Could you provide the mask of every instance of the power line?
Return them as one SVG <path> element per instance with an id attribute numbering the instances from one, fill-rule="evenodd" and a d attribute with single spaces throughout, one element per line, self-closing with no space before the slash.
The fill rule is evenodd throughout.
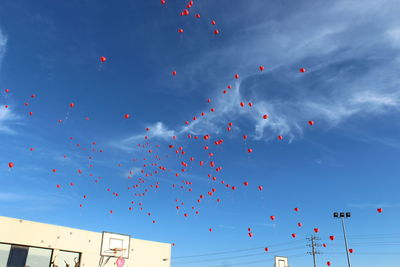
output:
<path id="1" fill-rule="evenodd" d="M 272 264 L 272 262 L 266 262 L 263 260 L 257 260 L 259 261 L 243 262 L 230 264 L 222 263 L 218 265 L 208 266 L 209 267 L 220 267 L 224 264 L 230 266 L 245 266 L 245 267 L 252 264 L 261 263 L 261 262 L 264 263 L 268 264 L 268 263 Z M 294 258 L 300 257 L 304 257 L 306 255 L 302 254 L 296 254 L 292 255 L 288 255 L 287 257 Z"/>
<path id="2" fill-rule="evenodd" d="M 202 260 L 189 261 L 179 262 L 174 262 L 174 264 L 185 264 L 194 263 L 218 261 L 223 260 L 227 260 L 239 258 L 256 256 L 265 255 L 269 255 L 265 252 L 261 253 L 249 254 L 244 255 L 234 256 L 219 258 L 208 259 Z M 292 248 L 284 249 L 273 251 L 274 253 L 279 252 L 289 251 L 294 250 L 302 249 L 304 247 L 300 246 L 302 247 L 296 247 Z"/>
<path id="3" fill-rule="evenodd" d="M 172 257 L 175 259 L 189 258 L 200 257 L 209 256 L 226 254 L 240 252 L 262 249 L 268 246 L 259 246 L 261 247 L 256 247 L 252 248 L 235 250 L 224 251 L 212 253 L 199 254 L 195 255 L 182 256 L 178 257 Z M 284 243 L 272 244 L 267 247 L 277 247 L 292 244 L 297 243 L 303 241 L 301 240 L 297 240 L 296 241 L 286 242 Z"/>
<path id="4" fill-rule="evenodd" d="M 360 252 L 356 253 L 356 255 L 395 255 L 400 256 L 400 252 Z M 330 253 L 325 253 L 325 254 L 329 255 L 333 255 L 344 254 L 340 252 L 332 252 Z"/>

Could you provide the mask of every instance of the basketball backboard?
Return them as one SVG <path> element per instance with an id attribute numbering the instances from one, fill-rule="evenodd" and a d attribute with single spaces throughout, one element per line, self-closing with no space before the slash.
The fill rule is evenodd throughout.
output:
<path id="1" fill-rule="evenodd" d="M 278 267 L 287 267 L 289 266 L 288 262 L 288 258 L 287 257 L 275 256 L 275 265 L 273 266 Z"/>
<path id="2" fill-rule="evenodd" d="M 101 256 L 112 257 L 121 257 L 126 259 L 129 258 L 130 240 L 130 236 L 128 235 L 119 234 L 107 232 L 103 232 L 102 239 L 101 249 L 100 254 Z"/>

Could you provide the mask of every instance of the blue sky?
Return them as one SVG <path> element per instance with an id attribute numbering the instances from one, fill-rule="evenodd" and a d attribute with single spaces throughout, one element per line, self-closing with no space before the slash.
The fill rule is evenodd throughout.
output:
<path id="1" fill-rule="evenodd" d="M 398 75 L 400 68 L 400 7 L 395 0 L 374 1 L 337 1 L 330 3 L 307 1 L 195 1 L 189 16 L 178 16 L 187 3 L 183 1 L 169 0 L 162 6 L 159 1 L 50 1 L 3 1 L 0 5 L 0 205 L 1 215 L 97 231 L 103 230 L 128 234 L 132 237 L 176 244 L 172 250 L 172 266 L 272 266 L 273 255 L 288 255 L 290 266 L 309 266 L 313 259 L 307 255 L 306 239 L 316 227 L 320 229 L 318 235 L 327 246 L 318 257 L 318 265 L 345 266 L 345 259 L 340 222 L 332 218 L 333 211 L 351 211 L 353 216 L 347 223 L 353 266 L 372 267 L 400 262 L 398 175 L 400 93 Z M 210 161 L 223 168 L 219 173 L 209 166 Z M 238 188 L 233 190 L 221 184 L 221 180 Z M 174 154 L 180 145 L 187 154 Z M 239 105 L 240 101 L 253 103 L 252 107 Z M 141 177 L 146 182 L 133 189 Z M 217 190 L 213 196 L 206 195 L 213 187 Z M 232 131 L 225 130 L 229 122 L 233 122 Z M 100 55 L 108 58 L 103 64 L 99 60 Z M 182 173 L 182 161 L 189 164 Z M 213 145 L 219 139 L 225 140 L 221 145 Z M 206 133 L 212 137 L 207 141 L 202 138 Z M 159 165 L 167 167 L 167 171 L 158 170 Z M 249 238 L 247 230 L 250 226 L 253 236 Z M 16 165 L 11 169 L 7 166 L 10 161 Z M 198 204 L 199 194 L 206 197 Z M 328 240 L 330 235 L 336 235 L 335 241 Z M 376 208 L 383 208 L 383 213 L 377 214 Z M 262 119 L 263 114 L 269 114 L 267 121 Z M 214 252 L 227 252 L 223 254 L 207 255 Z M 146 190 L 145 197 L 136 196 Z M 180 258 L 200 254 L 206 256 Z M 154 174 L 146 177 L 141 171 Z M 213 182 L 207 174 L 217 177 Z M 181 180 L 193 182 L 187 186 Z M 304 74 L 298 68 L 307 68 Z"/>

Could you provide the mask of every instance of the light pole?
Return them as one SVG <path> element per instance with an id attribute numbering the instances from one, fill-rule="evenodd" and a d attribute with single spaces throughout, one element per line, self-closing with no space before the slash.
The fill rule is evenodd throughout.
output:
<path id="1" fill-rule="evenodd" d="M 347 239 L 345 226 L 344 222 L 344 218 L 349 218 L 351 217 L 351 213 L 349 212 L 343 212 L 337 213 L 339 212 L 334 212 L 333 217 L 335 218 L 339 218 L 341 219 L 344 236 L 345 246 L 347 258 L 348 263 L 348 267 L 351 267 L 351 264 L 349 255 Z"/>

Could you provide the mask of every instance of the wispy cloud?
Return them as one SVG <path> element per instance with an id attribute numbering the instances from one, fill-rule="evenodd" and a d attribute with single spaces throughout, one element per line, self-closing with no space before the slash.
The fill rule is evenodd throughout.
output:
<path id="1" fill-rule="evenodd" d="M 0 30 L 0 69 L 1 71 L 1 67 L 3 59 L 4 56 L 6 51 L 8 38 L 3 33 L 1 29 Z"/>
<path id="2" fill-rule="evenodd" d="M 38 194 L 32 194 L 32 192 L 24 192 L 19 192 L 12 193 L 8 192 L 0 192 L 0 206 L 4 206 L 11 207 L 17 204 L 19 208 L 26 212 L 31 211 L 35 212 L 40 211 L 56 209 L 60 203 L 73 203 L 77 201 L 77 196 L 74 195 L 63 193 L 35 192 Z M 25 202 L 28 205 L 20 205 Z"/>
<path id="3" fill-rule="evenodd" d="M 12 134 L 16 132 L 10 128 L 10 122 L 18 118 L 10 109 L 6 108 L 5 109 L 5 104 L 0 104 L 0 133 Z M 6 52 L 8 38 L 3 33 L 1 29 L 0 30 L 0 72 L 4 56 Z"/>
<path id="4" fill-rule="evenodd" d="M 14 202 L 25 201 L 35 199 L 37 198 L 30 195 L 24 194 L 20 194 L 5 192 L 0 192 L 0 201 L 5 202 Z"/>
<path id="5" fill-rule="evenodd" d="M 383 0 L 381 12 L 376 13 L 377 3 L 354 1 L 350 4 L 344 0 L 340 0 L 314 7 L 307 2 L 292 10 L 285 5 L 277 5 L 275 12 L 281 15 L 260 13 L 256 10 L 269 10 L 266 3 L 258 3 L 259 7 L 243 8 L 241 16 L 257 18 L 257 23 L 240 25 L 230 21 L 230 27 L 234 27 L 238 34 L 226 35 L 217 47 L 197 51 L 197 57 L 178 67 L 184 72 L 176 91 L 182 87 L 186 93 L 195 88 L 200 88 L 206 92 L 214 92 L 208 96 L 214 101 L 209 105 L 215 108 L 215 112 L 207 112 L 205 117 L 199 116 L 200 110 L 188 115 L 188 120 L 196 115 L 198 119 L 187 126 L 171 129 L 160 122 L 153 126 L 153 136 L 165 139 L 175 135 L 190 133 L 195 134 L 218 134 L 225 130 L 227 121 L 235 121 L 234 126 L 246 132 L 251 138 L 268 141 L 281 134 L 289 142 L 303 134 L 309 120 L 314 120 L 317 127 L 332 128 L 353 117 L 363 114 L 381 114 L 400 111 L 400 99 L 398 74 L 400 70 L 400 41 L 399 37 L 400 9 L 395 0 Z M 121 148 L 143 138 L 144 133 L 125 139 Z M 239 107 L 240 101 L 253 103 L 253 107 Z M 229 83 L 234 87 L 225 94 L 221 93 Z M 236 72 L 240 74 L 239 81 L 232 78 Z M 307 73 L 301 73 L 297 70 L 303 67 L 307 69 Z M 264 64 L 265 69 L 262 73 L 257 68 Z M 264 114 L 270 115 L 266 121 L 261 118 Z"/>
<path id="6" fill-rule="evenodd" d="M 136 134 L 117 142 L 113 142 L 110 146 L 117 148 L 127 151 L 131 151 L 136 149 L 136 145 L 144 141 L 145 135 L 149 138 L 156 138 L 166 140 L 171 139 L 174 135 L 178 134 L 173 130 L 168 129 L 162 122 L 156 122 L 156 123 L 146 126 L 146 128 L 149 128 L 149 131 L 144 132 Z"/>
<path id="7" fill-rule="evenodd" d="M 337 1 L 326 6 L 317 13 L 312 8 L 301 8 L 293 12 L 289 11 L 280 16 L 266 16 L 260 19 L 258 24 L 244 27 L 238 26 L 237 30 L 241 34 L 233 35 L 218 49 L 200 51 L 198 59 L 186 66 L 181 66 L 185 71 L 186 82 L 181 83 L 183 87 L 196 87 L 196 77 L 207 77 L 209 87 L 218 88 L 218 100 L 212 104 L 216 112 L 201 118 L 179 131 L 200 134 L 213 132 L 218 133 L 226 126 L 226 122 L 235 119 L 242 119 L 255 125 L 252 132 L 255 139 L 269 140 L 279 134 L 290 140 L 303 133 L 309 119 L 325 127 L 333 127 L 350 118 L 360 114 L 398 112 L 400 105 L 399 83 L 398 79 L 400 52 L 399 25 L 400 19 L 397 15 L 400 11 L 400 7 L 392 0 L 386 0 L 382 13 L 375 13 L 376 3 L 355 1 L 349 5 L 348 1 Z M 228 94 L 222 95 L 222 90 L 233 77 L 234 73 L 240 73 L 241 79 Z M 253 109 L 239 107 L 240 101 L 254 103 Z M 257 69 L 260 64 L 266 65 L 266 70 L 261 73 Z M 270 114 L 269 120 L 262 120 L 262 114 Z M 308 71 L 304 74 L 297 71 L 303 66 Z M 209 68 L 212 64 L 214 72 L 210 73 Z M 198 83 L 204 87 L 204 80 Z M 251 12 L 256 13 L 252 8 Z"/>
<path id="8" fill-rule="evenodd" d="M 4 105 L 0 105 L 0 133 L 10 134 L 14 134 L 16 133 L 11 127 L 12 123 L 16 122 L 19 118 L 19 116 L 12 112 L 11 109 L 7 108 L 4 107 Z"/>

